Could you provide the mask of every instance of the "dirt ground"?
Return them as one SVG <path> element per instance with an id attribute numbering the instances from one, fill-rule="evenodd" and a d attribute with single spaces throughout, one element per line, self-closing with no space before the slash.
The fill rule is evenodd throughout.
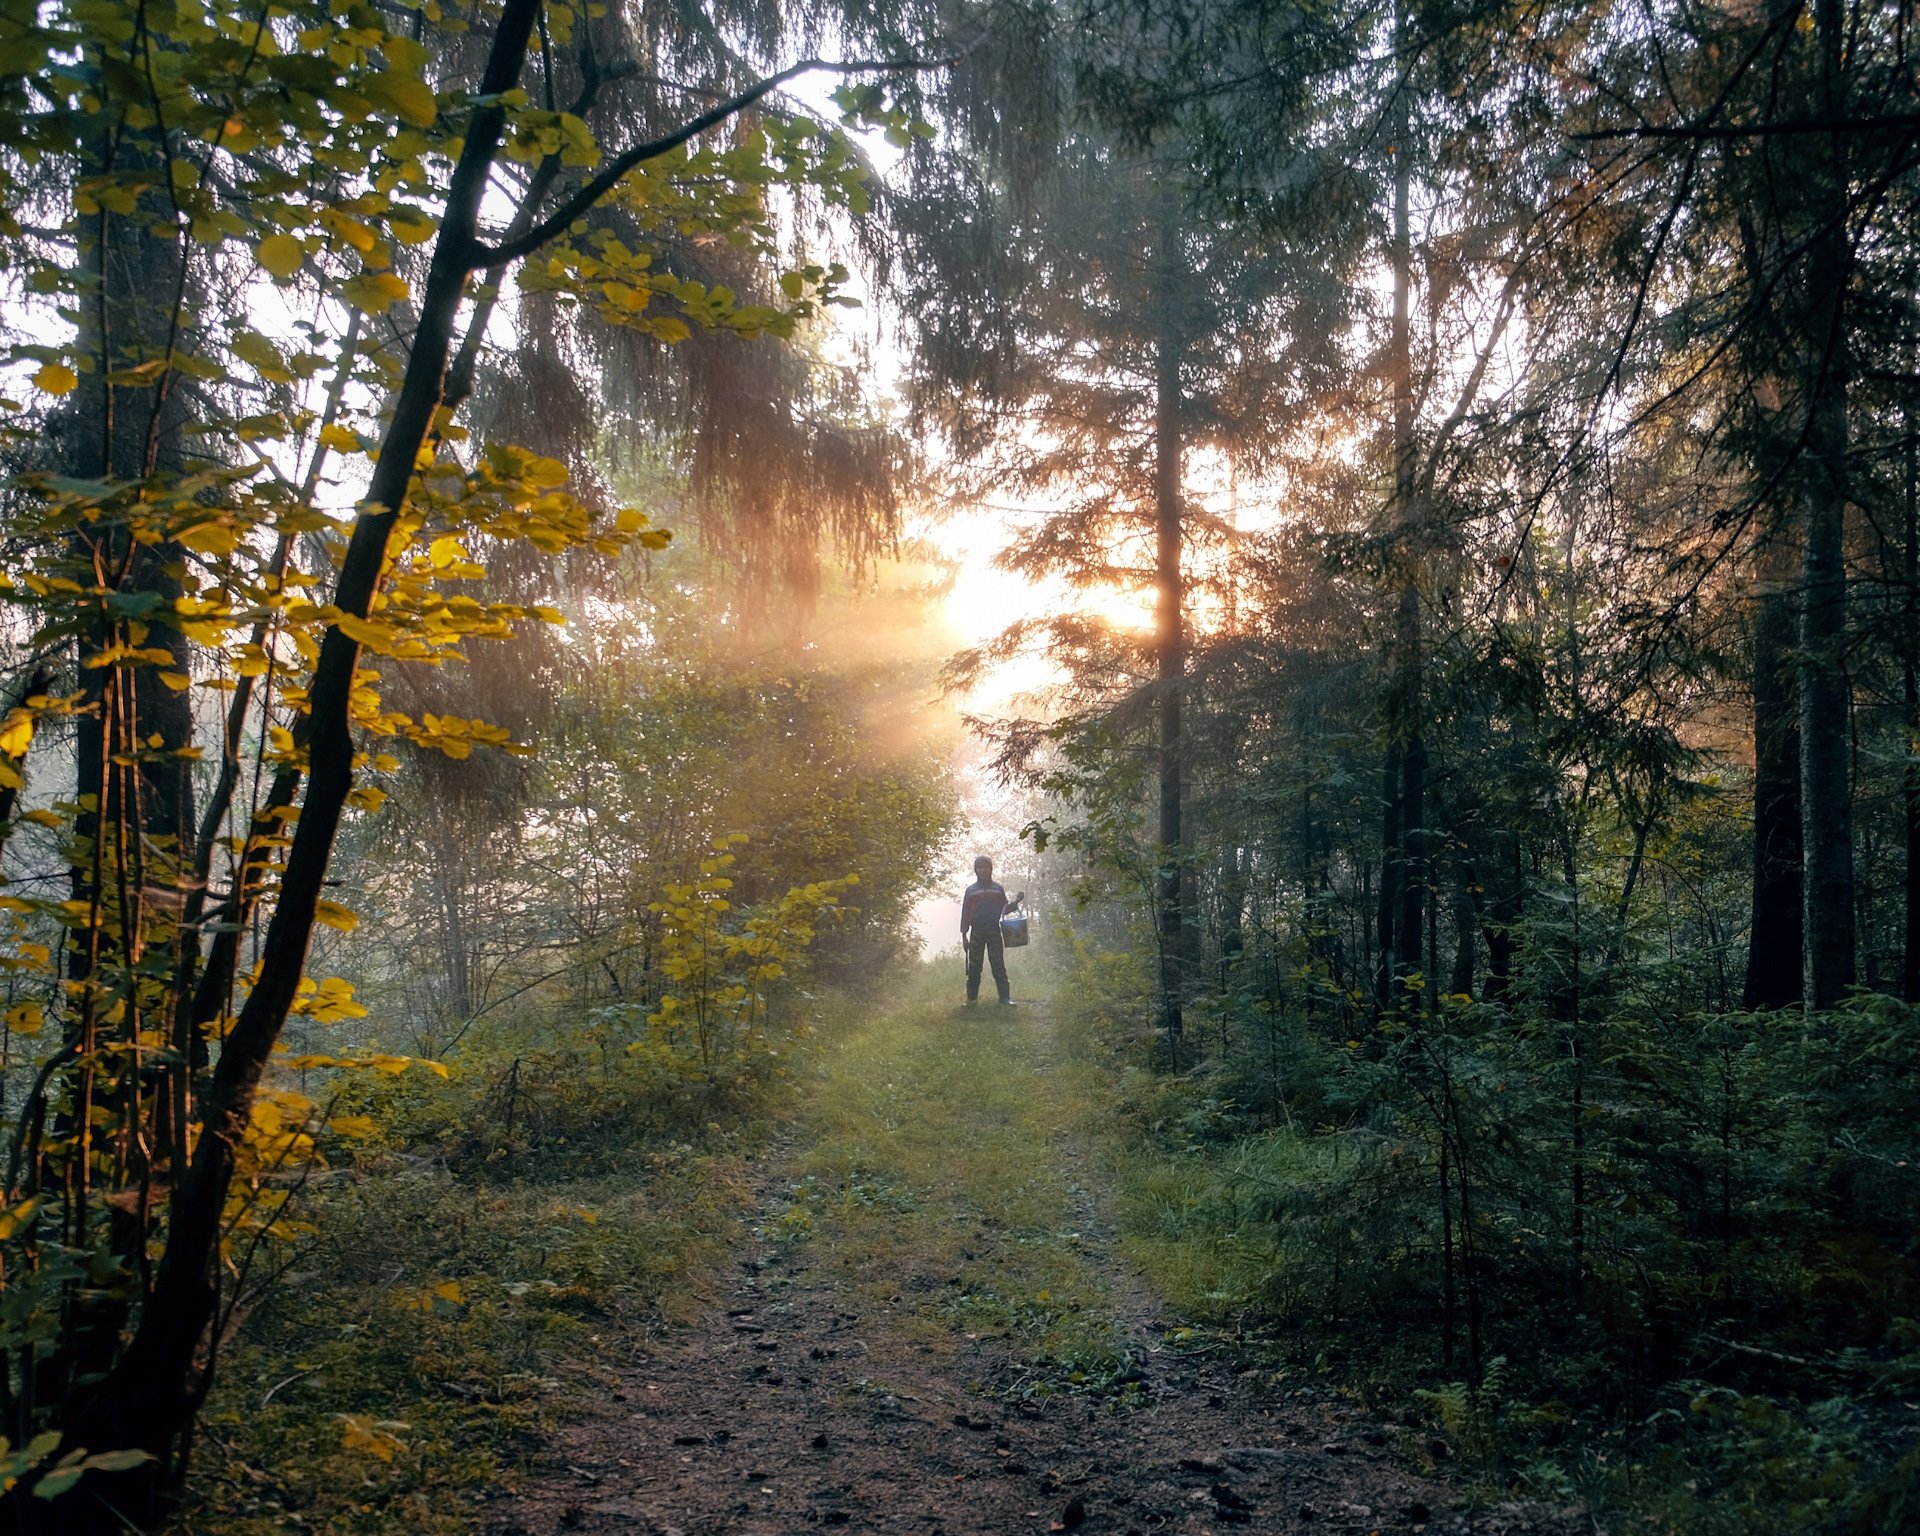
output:
<path id="1" fill-rule="evenodd" d="M 648 1536 L 771 1535 L 822 1530 L 943 1536 L 1012 1532 L 1158 1533 L 1254 1532 L 1354 1536 L 1591 1536 L 1601 1528 L 1581 1510 L 1473 1503 L 1409 1466 L 1446 1463 L 1450 1448 L 1426 1431 L 1374 1420 L 1336 1404 L 1267 1395 L 1229 1359 L 1171 1343 L 1159 1303 L 1116 1257 L 1093 1212 L 1084 1252 L 1105 1271 L 1142 1378 L 1118 1396 L 1063 1393 L 1034 1402 L 1009 1399 L 1021 1362 L 1004 1339 L 928 1335 L 924 1298 L 941 1278 L 906 1267 L 877 1308 L 850 1310 L 837 1276 L 862 1256 L 831 1252 L 832 1233 L 798 1245 L 768 1235 L 786 1184 L 777 1166 L 765 1178 L 762 1215 L 718 1300 L 699 1323 L 643 1341 L 629 1358 L 606 1358 L 581 1372 L 581 1416 L 561 1429 L 522 1488 L 496 1502 L 484 1526 L 492 1536 L 622 1532 Z"/>

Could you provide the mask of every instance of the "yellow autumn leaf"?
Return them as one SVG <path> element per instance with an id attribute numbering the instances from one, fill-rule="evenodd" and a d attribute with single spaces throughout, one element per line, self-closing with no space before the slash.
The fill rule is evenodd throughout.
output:
<path id="1" fill-rule="evenodd" d="M 31 1216 L 37 1205 L 37 1197 L 31 1197 L 6 1210 L 0 1210 L 0 1241 L 12 1237 L 25 1223 Z"/>
<path id="2" fill-rule="evenodd" d="M 342 296 L 355 307 L 372 316 L 383 314 L 394 303 L 406 299 L 410 291 L 407 282 L 390 272 L 363 272 L 342 285 Z"/>
<path id="3" fill-rule="evenodd" d="M 0 754 L 17 759 L 25 755 L 31 743 L 34 732 L 34 716 L 23 708 L 14 708 L 0 725 Z"/>
<path id="4" fill-rule="evenodd" d="M 438 227 L 436 220 L 430 215 L 422 211 L 409 208 L 396 208 L 389 214 L 388 229 L 390 234 L 403 245 L 413 246 L 422 245 L 434 237 Z"/>
<path id="5" fill-rule="evenodd" d="M 232 525 L 215 521 L 184 530 L 174 536 L 176 541 L 188 549 L 201 554 L 216 557 L 232 554 L 240 542 L 240 530 Z"/>
<path id="6" fill-rule="evenodd" d="M 297 274 L 304 262 L 306 253 L 304 243 L 292 234 L 280 233 L 263 239 L 256 248 L 256 257 L 260 266 L 281 282 L 288 282 Z"/>
<path id="7" fill-rule="evenodd" d="M 361 645 L 379 649 L 390 647 L 398 636 L 392 625 L 383 622 L 364 619 L 352 614 L 342 613 L 336 620 L 337 627 L 350 638 Z"/>
<path id="8" fill-rule="evenodd" d="M 328 1123 L 330 1130 L 337 1135 L 358 1140 L 373 1139 L 378 1133 L 378 1127 L 370 1117 L 365 1115 L 340 1115 L 331 1118 Z"/>
<path id="9" fill-rule="evenodd" d="M 79 377 L 71 368 L 59 363 L 47 363 L 37 370 L 32 381 L 36 387 L 45 393 L 55 395 L 64 395 L 77 387 Z"/>
<path id="10" fill-rule="evenodd" d="M 556 488 L 565 484 L 569 477 L 569 472 L 564 462 L 556 458 L 537 456 L 529 459 L 522 472 L 524 480 L 530 485 L 544 489 Z"/>
<path id="11" fill-rule="evenodd" d="M 360 1415 L 342 1414 L 340 1418 L 343 1430 L 342 1445 L 344 1450 L 365 1452 L 384 1462 L 392 1462 L 397 1452 L 408 1448 L 393 1431 L 407 1429 L 409 1425 L 387 1421 L 374 1421 Z"/>
<path id="12" fill-rule="evenodd" d="M 366 1017 L 368 1009 L 354 999 L 352 984 L 340 978 L 325 978 L 316 984 L 311 981 L 302 982 L 302 1001 L 297 1005 L 299 1010 L 314 1021 L 325 1024 Z"/>
<path id="13" fill-rule="evenodd" d="M 281 383 L 290 382 L 294 375 L 288 370 L 285 360 L 273 342 L 263 335 L 250 329 L 242 328 L 233 335 L 231 343 L 234 354 L 252 367 L 265 378 Z"/>
<path id="14" fill-rule="evenodd" d="M 362 253 L 372 251 L 377 239 L 372 230 L 360 221 L 349 216 L 337 209 L 329 208 L 321 211 L 321 221 L 324 227 L 347 245 Z"/>
<path id="15" fill-rule="evenodd" d="M 451 535 L 442 535 L 431 542 L 428 553 L 429 561 L 434 569 L 443 570 L 454 564 L 465 561 L 469 555 L 460 540 Z"/>
<path id="16" fill-rule="evenodd" d="M 41 1031 L 44 1022 L 40 1003 L 30 1001 L 21 1003 L 5 1012 L 5 1025 L 10 1032 L 23 1035 L 34 1035 Z"/>
<path id="17" fill-rule="evenodd" d="M 330 423 L 320 431 L 319 440 L 322 445 L 339 452 L 358 452 L 361 446 L 357 434 L 348 428 L 336 423 Z"/>
<path id="18" fill-rule="evenodd" d="M 316 905 L 315 921 L 322 925 L 343 933 L 351 933 L 358 927 L 359 917 L 349 908 L 336 902 L 321 900 Z"/>

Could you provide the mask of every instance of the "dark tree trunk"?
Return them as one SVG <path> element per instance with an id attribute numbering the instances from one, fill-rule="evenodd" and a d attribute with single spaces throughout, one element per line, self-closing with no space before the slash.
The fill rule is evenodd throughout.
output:
<path id="1" fill-rule="evenodd" d="M 1855 980 L 1855 907 L 1849 751 L 1850 687 L 1845 664 L 1847 621 L 1845 526 L 1848 495 L 1848 376 L 1845 293 L 1850 273 L 1845 170 L 1837 140 L 1817 167 L 1813 225 L 1802 289 L 1807 423 L 1804 456 L 1805 537 L 1800 618 L 1801 806 L 1804 866 L 1804 1003 L 1811 1009 L 1830 1008 L 1840 1000 Z M 1814 17 L 1823 114 L 1836 120 L 1844 115 L 1843 51 L 1845 18 L 1840 0 L 1817 0 Z"/>
<path id="2" fill-rule="evenodd" d="M 1472 863 L 1463 867 L 1467 901 L 1489 953 L 1483 998 L 1493 1003 L 1505 1002 L 1510 988 L 1517 943 L 1513 929 L 1521 913 L 1524 897 L 1524 882 L 1518 833 L 1502 830 L 1495 833 L 1487 868 L 1493 872 L 1497 883 L 1489 884 Z"/>
<path id="3" fill-rule="evenodd" d="M 202 1135 L 171 1203 L 169 1231 L 152 1290 L 133 1337 L 110 1373 L 90 1390 L 67 1425 L 70 1440 L 96 1451 L 134 1447 L 152 1452 L 164 1468 L 193 1414 L 211 1366 L 209 1335 L 220 1304 L 219 1240 L 226 1197 L 258 1085 L 298 988 L 340 817 L 352 783 L 351 693 L 360 647 L 336 625 L 324 636 L 311 690 L 309 786 L 262 949 L 258 978 L 224 1043 L 206 1097 Z M 365 617 L 385 572 L 387 546 L 437 409 L 461 296 L 474 260 L 476 217 L 505 119 L 498 100 L 519 77 L 539 0 L 507 0 L 494 37 L 477 107 L 454 175 L 403 384 L 339 576 L 333 600 L 344 614 Z M 150 1521 L 157 1513 L 153 1478 L 138 1473 L 111 1480 L 137 1520 Z M 119 1529 L 103 1512 L 101 1529 Z"/>
<path id="4" fill-rule="evenodd" d="M 1906 760 L 1903 771 L 1903 797 L 1905 844 L 1905 922 L 1902 995 L 1909 1002 L 1920 1001 L 1920 442 L 1911 405 L 1904 412 L 1904 519 L 1903 692 Z"/>
<path id="5" fill-rule="evenodd" d="M 1377 947 L 1377 965 L 1375 973 L 1376 1004 L 1383 1012 L 1394 1005 L 1394 980 L 1400 972 L 1399 951 L 1400 884 L 1405 875 L 1401 838 L 1402 747 L 1390 736 L 1386 749 L 1381 797 L 1382 819 L 1380 884 L 1375 905 L 1375 927 Z"/>
<path id="6" fill-rule="evenodd" d="M 1755 765 L 1751 927 L 1743 1004 L 1751 1010 L 1797 1005 L 1802 995 L 1802 886 L 1799 709 L 1793 686 L 1793 602 L 1789 593 L 1771 592 L 1761 598 L 1755 617 L 1752 687 Z"/>
<path id="7" fill-rule="evenodd" d="M 158 193 L 149 193 L 132 214 L 102 211 L 94 217 L 80 255 L 93 285 L 92 301 L 78 307 L 78 349 L 93 362 L 57 426 L 64 471 L 75 477 L 121 486 L 179 466 L 183 412 L 165 363 L 175 339 L 176 315 L 185 298 L 183 261 L 177 240 L 161 232 L 172 216 Z M 189 644 L 177 627 L 152 623 L 142 644 L 167 650 L 173 658 L 165 669 L 79 666 L 80 709 L 75 714 L 75 795 L 85 806 L 75 818 L 76 839 L 84 849 L 105 834 L 109 844 L 124 814 L 129 830 L 145 829 L 157 858 L 153 869 L 127 849 L 111 855 L 143 869 L 146 887 L 175 886 L 184 872 L 195 829 L 191 783 L 192 718 L 186 695 L 164 687 L 158 673 L 190 671 Z M 91 565 L 99 587 L 124 595 L 152 593 L 151 612 L 172 615 L 185 554 L 176 544 L 137 547 L 112 515 L 74 534 L 76 555 Z M 96 173 L 149 165 L 164 175 L 165 155 L 150 134 L 130 132 L 97 144 Z M 71 870 L 72 897 L 84 906 L 110 895 L 95 886 L 107 865 L 88 857 Z M 79 639 L 81 658 L 110 646 L 127 621 L 103 611 Z M 66 958 L 69 979 L 87 978 L 101 957 L 73 947 Z M 109 765 L 109 758 L 130 759 L 139 752 L 137 775 Z M 140 367 L 151 382 L 135 385 L 116 381 Z M 75 932 L 97 942 L 90 925 Z M 120 927 L 131 935 L 132 917 Z"/>
<path id="8" fill-rule="evenodd" d="M 1420 968 L 1427 880 L 1424 808 L 1426 753 L 1421 717 L 1423 691 L 1418 498 L 1410 326 L 1412 273 L 1410 218 L 1411 158 L 1409 101 L 1404 77 L 1398 90 L 1391 259 L 1394 283 L 1389 359 L 1392 388 L 1395 552 L 1401 587 L 1394 624 L 1393 651 L 1387 701 L 1387 802 L 1383 847 L 1380 1001 L 1388 1009 L 1401 1003 L 1395 983 Z M 1396 46 L 1405 49 L 1406 17 L 1396 15 Z"/>
<path id="9" fill-rule="evenodd" d="M 1452 900 L 1452 917 L 1454 928 L 1454 953 L 1449 979 L 1449 991 L 1456 996 L 1473 996 L 1477 954 L 1473 898 L 1463 889 L 1456 888 Z"/>
<path id="10" fill-rule="evenodd" d="M 1845 641 L 1844 510 L 1838 499 L 1809 506 L 1808 541 L 1800 631 L 1801 816 L 1805 866 L 1803 914 L 1804 932 L 1803 996 L 1810 1009 L 1832 1008 L 1855 980 L 1855 913 L 1849 762 L 1850 691 L 1842 653 Z M 1844 405 L 1836 434 L 1831 418 L 1819 435 L 1835 453 L 1844 451 Z"/>
<path id="11" fill-rule="evenodd" d="M 1158 754 L 1157 903 L 1160 937 L 1159 974 L 1159 1026 L 1172 1042 L 1183 1029 L 1183 1006 L 1189 981 L 1187 959 L 1189 936 L 1187 857 L 1183 845 L 1183 711 L 1186 664 L 1182 554 L 1182 496 L 1183 432 L 1179 344 L 1170 333 L 1161 335 L 1156 354 L 1156 594 L 1155 635 L 1158 699 Z M 1171 267 L 1171 251 L 1161 259 Z"/>
<path id="12" fill-rule="evenodd" d="M 1251 862 L 1250 850 L 1231 845 L 1222 851 L 1219 865 L 1220 897 L 1220 930 L 1218 944 L 1221 990 L 1225 991 L 1232 971 L 1244 957 L 1246 909 Z"/>
<path id="13" fill-rule="evenodd" d="M 60 1073 L 53 1124 L 56 1142 L 93 1123 L 101 1105 L 115 1110 L 85 1155 L 68 1148 L 36 1165 L 32 1187 L 57 1187 L 64 1196 L 65 1241 L 75 1251 L 101 1250 L 135 1273 L 152 1233 L 150 1214 L 110 1208 L 99 1190 L 130 1183 L 146 1189 L 178 1141 L 168 1109 L 185 1104 L 187 1068 L 180 1060 L 137 1051 L 137 1041 L 164 1023 L 146 1017 L 153 989 L 123 983 L 154 952 L 181 954 L 194 941 L 179 919 L 196 826 L 192 790 L 193 721 L 185 693 L 163 686 L 160 674 L 190 672 L 189 644 L 173 622 L 185 557 L 178 545 L 135 541 L 139 483 L 180 466 L 182 413 L 171 368 L 186 298 L 184 260 L 164 196 L 149 189 L 129 211 L 102 210 L 85 225 L 78 254 L 92 282 L 89 299 L 76 310 L 78 351 L 89 361 L 71 407 L 57 421 L 55 451 L 67 475 L 100 484 L 97 515 L 78 522 L 68 546 L 104 598 L 77 637 L 74 769 L 76 855 L 69 871 L 70 897 L 86 918 L 75 926 L 63 959 L 70 990 L 61 1026 L 73 1062 Z M 62 1349 L 40 1353 L 8 1433 L 26 1433 L 37 1410 L 63 1420 L 79 1394 L 111 1368 L 135 1303 L 130 1287 L 69 1284 L 64 1299 Z M 165 174 L 165 150 L 152 130 L 128 130 L 91 144 L 92 174 Z M 168 656 L 165 666 L 97 665 L 94 655 L 130 643 Z"/>
<path id="14" fill-rule="evenodd" d="M 1399 801 L 1401 851 L 1399 942 L 1401 974 L 1431 971 L 1431 960 L 1423 961 L 1422 946 L 1429 878 L 1425 819 L 1425 787 L 1427 756 L 1420 713 L 1423 690 L 1418 590 L 1410 583 L 1403 596 L 1400 625 L 1402 676 L 1397 688 L 1399 714 L 1405 734 Z M 1418 994 L 1421 1000 L 1430 1000 L 1432 976 L 1426 976 L 1429 985 Z"/>

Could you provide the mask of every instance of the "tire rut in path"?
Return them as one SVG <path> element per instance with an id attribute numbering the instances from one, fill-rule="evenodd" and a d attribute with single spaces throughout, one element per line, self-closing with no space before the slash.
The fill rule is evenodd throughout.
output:
<path id="1" fill-rule="evenodd" d="M 923 1315 L 928 1276 L 903 1270 L 881 1304 L 854 1311 L 836 1283 L 831 1231 L 797 1245 L 764 1235 L 791 1187 L 778 1157 L 761 1178 L 759 1216 L 721 1302 L 697 1323 L 648 1343 L 635 1358 L 582 1363 L 580 1416 L 557 1432 L 520 1493 L 502 1501 L 485 1523 L 492 1536 L 562 1536 L 571 1532 L 671 1536 L 788 1536 L 826 1529 L 886 1536 L 976 1536 L 980 1533 L 1324 1533 L 1328 1536 L 1584 1536 L 1597 1528 L 1576 1510 L 1514 1505 L 1475 1508 L 1399 1465 L 1403 1430 L 1326 1402 L 1262 1399 L 1223 1358 L 1167 1347 L 1145 1282 L 1114 1257 L 1087 1174 L 1095 1160 L 1071 1137 L 1057 1143 L 1083 1233 L 1082 1256 L 1103 1275 L 1144 1379 L 1139 1401 L 1122 1407 L 1092 1396 L 1058 1395 L 1036 1403 L 999 1401 L 976 1387 L 1016 1376 L 1022 1363 L 1005 1340 L 933 1336 Z M 1031 1010 L 1036 1071 L 1049 1071 L 1056 1047 L 1044 1009 Z"/>

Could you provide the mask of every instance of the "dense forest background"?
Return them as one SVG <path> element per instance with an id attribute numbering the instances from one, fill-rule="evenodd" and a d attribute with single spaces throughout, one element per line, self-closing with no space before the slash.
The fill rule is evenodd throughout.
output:
<path id="1" fill-rule="evenodd" d="M 153 1526 L 177 1506 L 227 1358 L 293 1359 L 314 1242 L 366 1245 L 556 1156 L 669 1193 L 775 1095 L 821 1020 L 914 963 L 914 902 L 964 858 L 972 780 L 1023 806 L 1020 849 L 1083 1027 L 1105 1040 L 1138 1171 L 1124 1219 L 1139 1262 L 1236 1339 L 1443 1423 L 1489 1487 L 1523 1486 L 1664 1530 L 1901 1529 L 1918 1518 L 1915 1006 L 1920 1004 L 1920 96 L 1905 0 L 1694 5 L 1596 0 L 1195 0 L 771 5 L 0 0 L 0 459 L 5 1193 L 0 1208 L 0 1526 L 29 1531 Z M 963 549 L 940 517 L 1005 531 L 1000 606 L 942 607 Z M 579 1261 L 569 1286 L 641 1285 L 649 1261 L 572 1231 L 527 1242 Z M 398 1433 L 344 1411 L 344 1451 L 392 1464 Z M 478 1303 L 450 1281 L 394 1303 L 427 1316 Z"/>

